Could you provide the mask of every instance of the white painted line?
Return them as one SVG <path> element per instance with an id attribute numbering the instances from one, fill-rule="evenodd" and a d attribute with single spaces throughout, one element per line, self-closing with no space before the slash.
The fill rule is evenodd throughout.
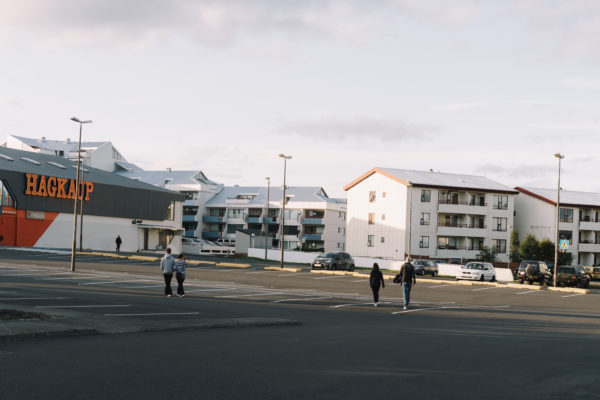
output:
<path id="1" fill-rule="evenodd" d="M 312 278 L 316 280 L 327 279 L 338 278 L 342 278 L 347 277 L 344 275 L 337 275 L 333 276 L 322 277 Z"/>
<path id="2" fill-rule="evenodd" d="M 214 296 L 214 298 L 231 298 L 248 297 L 267 296 L 286 294 L 285 292 L 274 292 L 268 293 L 269 292 L 265 293 L 252 294 L 240 295 L 236 295 L 218 296 Z"/>
<path id="3" fill-rule="evenodd" d="M 353 283 L 360 282 L 368 282 L 369 280 L 365 278 L 362 279 L 352 280 L 349 281 Z"/>
<path id="4" fill-rule="evenodd" d="M 63 305 L 43 306 L 36 306 L 36 308 L 104 308 L 125 307 L 129 307 L 132 305 L 128 304 L 124 304 L 126 305 L 69 305 L 61 306 Z"/>
<path id="5" fill-rule="evenodd" d="M 162 284 L 153 285 L 143 286 L 134 286 L 120 287 L 120 289 L 131 289 L 150 288 L 163 287 L 165 286 L 164 283 Z M 187 285 L 185 286 L 189 286 L 191 285 Z"/>
<path id="6" fill-rule="evenodd" d="M 497 289 L 497 287 L 486 287 L 484 288 L 472 289 L 472 291 L 480 291 L 493 289 Z"/>
<path id="7" fill-rule="evenodd" d="M 104 314 L 104 316 L 113 316 L 117 317 L 122 316 L 153 316 L 174 315 L 196 315 L 200 313 L 198 312 L 183 312 L 181 313 L 153 313 L 125 314 Z"/>
<path id="8" fill-rule="evenodd" d="M 439 307 L 421 308 L 411 309 L 393 312 L 391 313 L 392 315 L 401 314 L 418 311 L 423 311 L 440 309 L 459 308 L 456 306 L 442 306 L 444 307 Z"/>
<path id="9" fill-rule="evenodd" d="M 237 290 L 241 289 L 238 287 L 233 287 L 231 288 L 220 288 L 206 289 L 190 290 L 186 290 L 186 293 L 200 292 L 217 291 Z"/>
<path id="10" fill-rule="evenodd" d="M 72 280 L 79 279 L 83 280 L 88 279 L 102 279 L 111 277 L 115 277 L 111 275 L 104 275 L 96 276 L 98 275 L 88 276 L 79 276 L 75 275 L 77 276 L 67 277 L 48 278 L 44 278 L 41 280 L 67 280 L 71 279 Z"/>
<path id="11" fill-rule="evenodd" d="M 353 303 L 343 304 L 332 306 L 329 307 L 331 308 L 338 308 L 350 306 L 370 305 L 374 304 L 372 303 L 374 302 L 369 302 L 367 303 Z"/>
<path id="12" fill-rule="evenodd" d="M 515 293 L 518 295 L 530 293 L 540 293 L 543 291 L 541 290 L 533 290 L 529 291 Z"/>
<path id="13" fill-rule="evenodd" d="M 293 299 L 284 299 L 272 301 L 270 302 L 274 303 L 286 302 L 301 301 L 318 300 L 325 299 L 329 299 L 333 297 L 314 297 L 312 298 L 303 298 L 297 299 L 299 298 Z"/>
<path id="14" fill-rule="evenodd" d="M 135 280 L 126 280 L 114 281 L 96 282 L 82 283 L 78 283 L 78 285 L 84 285 L 82 286 L 91 285 L 99 285 L 108 284 L 119 283 L 138 282 L 145 282 L 152 281 L 149 279 L 137 279 Z"/>
<path id="15" fill-rule="evenodd" d="M 0 301 L 20 300 L 57 300 L 68 299 L 68 297 L 49 297 L 45 298 L 41 297 L 33 297 L 27 298 L 29 297 L 24 297 L 22 298 L 0 298 Z"/>
<path id="16" fill-rule="evenodd" d="M 440 285 L 432 286 L 427 286 L 426 288 L 430 289 L 433 288 L 440 288 L 449 287 L 453 287 L 456 285 L 441 284 Z"/>
<path id="17" fill-rule="evenodd" d="M 294 273 L 289 273 L 281 274 L 277 274 L 277 276 L 281 276 L 285 277 L 290 276 L 309 275 L 314 275 L 313 273 L 309 272 L 298 272 Z"/>
<path id="18" fill-rule="evenodd" d="M 579 296 L 585 295 L 585 293 L 579 293 L 575 294 L 562 296 L 560 297 L 566 298 L 570 297 Z"/>
<path id="19" fill-rule="evenodd" d="M 18 292 L 12 291 L 0 291 L 0 294 L 14 294 Z"/>
<path id="20" fill-rule="evenodd" d="M 268 271 L 254 271 L 250 272 L 247 272 L 247 274 L 262 274 L 270 272 Z"/>
<path id="21" fill-rule="evenodd" d="M 466 305 L 449 305 L 447 306 L 434 307 L 420 308 L 411 308 L 407 310 L 397 311 L 392 313 L 392 315 L 401 314 L 418 311 L 438 310 L 441 309 L 461 309 L 465 310 L 472 309 L 491 309 L 510 308 L 510 305 L 492 306 L 488 306 Z"/>

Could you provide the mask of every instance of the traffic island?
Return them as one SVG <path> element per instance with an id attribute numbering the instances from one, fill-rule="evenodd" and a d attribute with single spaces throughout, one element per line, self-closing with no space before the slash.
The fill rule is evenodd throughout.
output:
<path id="1" fill-rule="evenodd" d="M 300 267 L 277 267 L 273 266 L 271 267 L 264 267 L 263 269 L 267 271 L 277 271 L 296 272 L 302 272 L 304 268 Z"/>

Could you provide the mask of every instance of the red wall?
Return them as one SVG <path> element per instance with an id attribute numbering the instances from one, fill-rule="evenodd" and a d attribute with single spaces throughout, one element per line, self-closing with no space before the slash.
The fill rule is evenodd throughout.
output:
<path id="1" fill-rule="evenodd" d="M 25 210 L 20 210 L 10 207 L 2 206 L 2 213 L 0 216 L 0 235 L 2 238 L 0 244 L 7 246 L 16 246 L 33 247 L 59 214 L 52 212 L 45 212 L 45 220 L 27 219 Z"/>

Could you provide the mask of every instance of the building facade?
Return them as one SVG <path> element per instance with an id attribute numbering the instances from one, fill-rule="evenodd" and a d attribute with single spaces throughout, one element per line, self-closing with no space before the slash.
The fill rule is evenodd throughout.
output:
<path id="1" fill-rule="evenodd" d="M 122 251 L 160 250 L 170 246 L 176 251 L 181 250 L 181 219 L 183 196 L 168 190 L 132 180 L 101 170 L 86 166 L 81 169 L 83 174 L 80 184 L 79 203 L 83 203 L 83 224 L 77 223 L 77 230 L 83 227 L 83 249 L 114 250 L 116 238 L 119 234 L 123 242 L 121 247 Z M 0 241 L 1 245 L 70 249 L 72 245 L 74 204 L 76 189 L 76 164 L 62 157 L 5 148 L 0 148 L 0 188 L 1 192 Z M 76 236 L 79 248 L 79 232 Z"/>
<path id="2" fill-rule="evenodd" d="M 596 193 L 569 191 L 561 191 L 559 217 L 559 240 L 567 240 L 569 245 L 565 251 L 571 253 L 573 257 L 573 263 L 577 265 L 595 265 L 600 264 L 600 193 Z M 521 240 L 530 232 L 539 240 L 547 238 L 556 243 L 556 189 L 527 188 L 516 187 L 520 193 L 516 201 L 516 226 L 520 234 Z"/>
<path id="3" fill-rule="evenodd" d="M 508 261 L 508 253 L 510 229 L 513 225 L 514 201 L 517 191 L 482 176 L 461 175 L 428 171 L 417 171 L 383 168 L 374 168 L 345 187 L 348 198 L 347 249 L 353 256 L 379 257 L 395 259 L 402 259 L 408 255 L 425 258 L 444 259 L 460 257 L 466 259 L 476 259 L 483 246 L 496 249 L 498 261 Z"/>
<path id="4" fill-rule="evenodd" d="M 235 239 L 237 229 L 269 233 L 273 239 L 273 247 L 279 247 L 281 238 L 281 223 L 284 218 L 283 249 L 311 251 L 345 251 L 346 223 L 346 201 L 341 199 L 331 199 L 321 187 L 292 187 L 286 188 L 285 212 L 282 216 L 282 200 L 283 194 L 281 188 L 227 186 L 206 203 L 206 212 L 203 218 L 203 227 L 202 238 L 210 240 L 225 239 Z"/>

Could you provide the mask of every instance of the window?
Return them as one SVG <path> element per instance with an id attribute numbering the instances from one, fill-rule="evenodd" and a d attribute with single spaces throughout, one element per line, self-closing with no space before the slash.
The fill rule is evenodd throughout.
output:
<path id="1" fill-rule="evenodd" d="M 367 246 L 370 247 L 374 247 L 374 235 L 368 235 L 367 242 Z"/>
<path id="2" fill-rule="evenodd" d="M 421 225 L 429 225 L 430 223 L 430 213 L 421 213 L 420 224 Z"/>
<path id="3" fill-rule="evenodd" d="M 385 243 L 385 238 L 383 237 L 381 237 L 381 243 Z"/>
<path id="4" fill-rule="evenodd" d="M 430 202 L 431 194 L 431 190 L 421 190 L 421 202 Z"/>
<path id="5" fill-rule="evenodd" d="M 497 231 L 507 231 L 507 218 L 503 218 L 495 217 L 493 219 L 493 226 L 492 230 Z"/>
<path id="6" fill-rule="evenodd" d="M 429 246 L 429 236 L 421 236 L 420 238 L 419 247 L 422 248 L 428 248 Z"/>
<path id="7" fill-rule="evenodd" d="M 10 194 L 6 186 L 5 186 L 3 181 L 0 181 L 0 206 L 16 207 L 15 206 L 15 202 L 13 198 Z"/>
<path id="8" fill-rule="evenodd" d="M 384 215 L 386 214 L 382 214 L 382 220 L 384 221 L 386 216 Z"/>
<path id="9" fill-rule="evenodd" d="M 494 195 L 493 198 L 493 207 L 494 209 L 507 210 L 508 208 L 508 196 L 504 195 Z"/>
<path id="10" fill-rule="evenodd" d="M 233 219 L 243 219 L 244 217 L 244 209 L 229 209 L 228 208 L 227 213 L 228 218 Z"/>
<path id="11" fill-rule="evenodd" d="M 375 223 L 375 213 L 369 213 L 368 216 L 368 224 L 371 225 Z"/>
<path id="12" fill-rule="evenodd" d="M 345 244 L 343 243 L 339 244 L 342 245 L 340 247 L 341 251 L 345 251 Z"/>
<path id="13" fill-rule="evenodd" d="M 571 223 L 573 222 L 573 209 L 560 208 L 560 222 Z"/>
<path id="14" fill-rule="evenodd" d="M 568 240 L 570 245 L 572 245 L 572 231 L 559 231 L 559 239 L 562 240 Z"/>
<path id="15" fill-rule="evenodd" d="M 506 240 L 502 239 L 492 239 L 492 248 L 494 248 L 495 249 L 497 253 L 506 253 Z"/>
<path id="16" fill-rule="evenodd" d="M 198 210 L 198 206 L 184 206 L 183 209 L 183 215 L 197 215 Z"/>
<path id="17" fill-rule="evenodd" d="M 374 191 L 370 191 L 369 194 L 369 202 L 371 203 L 375 202 L 376 198 L 376 192 Z"/>
<path id="18" fill-rule="evenodd" d="M 382 198 L 386 198 L 386 192 L 383 192 L 382 194 Z"/>

